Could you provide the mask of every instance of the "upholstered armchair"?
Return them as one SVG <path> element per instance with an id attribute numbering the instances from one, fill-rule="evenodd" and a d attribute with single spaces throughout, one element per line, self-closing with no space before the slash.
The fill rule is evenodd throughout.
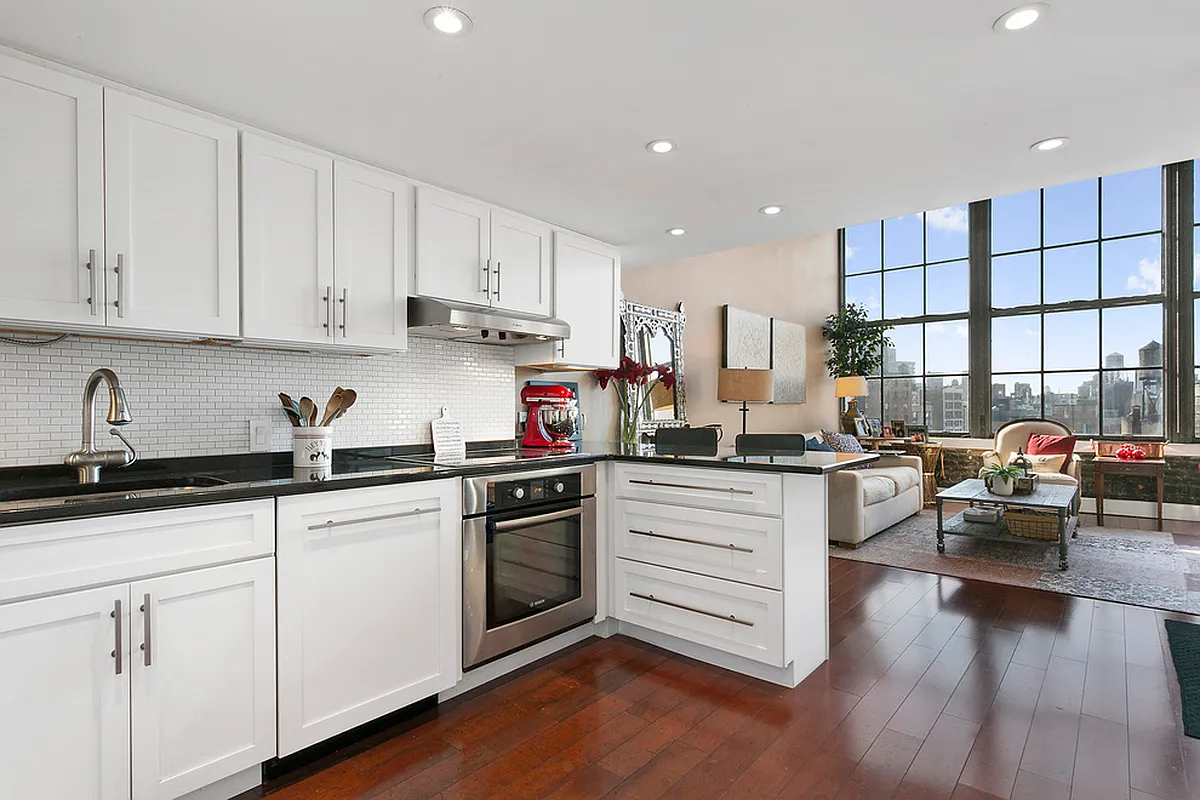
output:
<path id="1" fill-rule="evenodd" d="M 1055 421 L 1040 419 L 1015 420 L 1004 424 L 996 431 L 993 449 L 982 454 L 984 463 L 1008 464 L 1019 448 L 1026 449 L 1031 435 L 1038 434 L 1057 436 L 1073 435 L 1069 428 Z M 1068 459 L 1065 473 L 1037 473 L 1041 483 L 1078 486 L 1080 482 L 1080 471 L 1081 459 L 1078 454 L 1071 454 Z M 1078 512 L 1079 498 L 1077 494 L 1075 512 Z"/>

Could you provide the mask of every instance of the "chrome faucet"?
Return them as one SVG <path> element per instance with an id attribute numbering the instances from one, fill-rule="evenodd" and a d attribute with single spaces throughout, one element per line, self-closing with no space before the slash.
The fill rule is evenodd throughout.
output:
<path id="1" fill-rule="evenodd" d="M 102 368 L 94 371 L 85 384 L 83 400 L 82 431 L 82 445 L 80 450 L 67 455 L 63 462 L 78 470 L 80 484 L 92 484 L 100 482 L 100 471 L 103 466 L 125 467 L 137 461 L 137 453 L 125 437 L 114 427 L 109 432 L 120 439 L 126 449 L 98 451 L 94 439 L 94 419 L 97 391 L 101 381 L 107 382 L 109 389 L 109 411 L 107 417 L 108 423 L 115 426 L 123 426 L 133 421 L 127 406 L 126 397 L 116 374 L 110 369 Z"/>

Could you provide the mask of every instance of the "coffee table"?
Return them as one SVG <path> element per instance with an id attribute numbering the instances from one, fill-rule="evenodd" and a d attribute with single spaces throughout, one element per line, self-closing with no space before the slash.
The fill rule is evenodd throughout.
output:
<path id="1" fill-rule="evenodd" d="M 977 503 L 1054 512 L 1058 519 L 1059 569 L 1068 570 L 1068 541 L 1077 532 L 1078 516 L 1072 513 L 1080 487 L 1040 483 L 1032 494 L 1005 496 L 991 494 L 982 479 L 968 479 L 938 493 L 935 497 L 937 516 L 937 552 L 945 553 L 944 538 L 946 533 L 1000 541 L 1028 544 L 1053 544 L 1053 540 L 1047 540 L 1016 536 L 1009 532 L 1007 522 L 1003 519 L 995 523 L 968 522 L 960 513 L 943 522 L 943 502 L 948 501 L 966 503 L 973 508 Z"/>

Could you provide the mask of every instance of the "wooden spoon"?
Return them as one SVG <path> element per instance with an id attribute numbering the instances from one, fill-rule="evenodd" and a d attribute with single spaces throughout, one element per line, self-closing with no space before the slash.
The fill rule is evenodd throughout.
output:
<path id="1" fill-rule="evenodd" d="M 301 418 L 298 404 L 286 393 L 281 392 L 278 396 L 286 414 L 294 427 L 298 427 L 307 424 Z"/>
<path id="2" fill-rule="evenodd" d="M 315 402 L 310 398 L 305 396 L 300 399 L 300 409 L 301 417 L 307 421 L 307 425 L 312 426 L 316 426 L 317 414 L 317 408 Z"/>
<path id="3" fill-rule="evenodd" d="M 343 389 L 341 396 L 339 408 L 331 421 L 332 422 L 344 416 L 351 406 L 356 402 L 357 394 L 355 390 L 351 389 Z"/>
<path id="4" fill-rule="evenodd" d="M 336 415 L 341 405 L 344 390 L 341 387 L 337 387 L 327 402 L 320 424 L 323 427 L 328 425 Z"/>

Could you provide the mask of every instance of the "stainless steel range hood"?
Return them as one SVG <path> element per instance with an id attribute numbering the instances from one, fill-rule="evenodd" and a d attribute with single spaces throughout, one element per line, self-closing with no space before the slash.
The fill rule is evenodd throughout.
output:
<path id="1" fill-rule="evenodd" d="M 570 335 L 570 326 L 562 320 L 508 311 L 500 311 L 457 302 L 418 297 L 408 297 L 408 330 L 411 335 L 506 346 L 552 340 L 567 339 Z"/>

